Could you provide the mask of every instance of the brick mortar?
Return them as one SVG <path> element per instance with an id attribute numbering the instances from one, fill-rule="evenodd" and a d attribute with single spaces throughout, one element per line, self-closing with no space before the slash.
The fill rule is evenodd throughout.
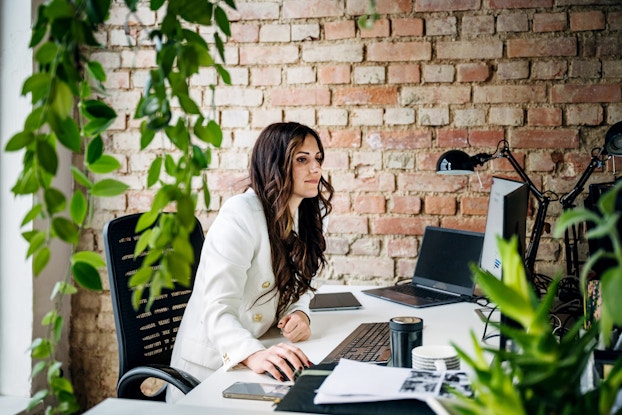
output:
<path id="1" fill-rule="evenodd" d="M 218 90 L 236 91 L 237 103 L 228 91 L 218 113 L 228 114 L 231 127 L 224 128 L 223 148 L 214 152 L 214 161 L 208 174 L 212 199 L 210 207 L 200 206 L 199 216 L 207 229 L 224 199 L 237 192 L 236 182 L 246 174 L 235 155 L 247 154 L 264 123 L 262 117 L 307 123 L 318 129 L 327 147 L 326 175 L 338 189 L 339 205 L 334 216 L 339 217 L 328 236 L 334 251 L 328 255 L 329 266 L 318 280 L 336 284 L 389 284 L 412 273 L 421 234 L 427 224 L 483 231 L 486 213 L 471 205 L 486 197 L 492 174 L 517 177 L 506 163 L 488 163 L 480 176 L 485 188 L 480 190 L 477 176 L 457 179 L 434 175 L 435 161 L 445 150 L 460 148 L 472 154 L 482 151 L 493 152 L 500 136 L 525 145 L 510 148 L 526 166 L 528 175 L 540 189 L 564 193 L 570 190 L 587 165 L 591 148 L 601 145 L 609 125 L 622 120 L 621 78 L 612 68 L 622 64 L 622 5 L 596 5 L 501 9 L 485 9 L 487 3 L 474 10 L 415 12 L 418 0 L 396 2 L 394 14 L 380 16 L 388 23 L 389 36 L 351 29 L 351 11 L 361 6 L 354 2 L 337 16 L 331 6 L 328 16 L 283 17 L 283 0 L 276 19 L 274 4 L 250 0 L 231 16 L 234 25 L 275 26 L 319 25 L 319 39 L 262 42 L 252 36 L 226 45 L 231 70 L 243 69 L 240 85 L 218 86 Z M 109 85 L 110 101 L 119 110 L 120 118 L 105 138 L 107 149 L 120 158 L 124 167 L 117 177 L 130 183 L 132 195 L 96 202 L 97 225 L 84 244 L 103 250 L 101 229 L 108 218 L 149 209 L 154 192 L 145 190 L 145 158 L 129 161 L 138 152 L 138 123 L 128 102 L 137 99 L 138 93 L 132 86 L 144 79 L 144 71 L 152 58 L 150 48 L 142 45 L 137 53 L 118 44 L 119 23 L 104 28 L 103 42 L 116 42 L 98 53 L 107 69 L 119 75 L 117 84 Z M 113 317 L 109 307 L 109 291 L 95 295 L 81 291 L 72 297 L 71 370 L 81 402 L 86 409 L 115 394 L 117 362 Z M 537 267 L 545 272 L 565 269 L 561 242 L 545 234 Z M 392 21 L 411 18 L 423 22 L 422 35 L 394 36 Z M 570 24 L 573 14 L 582 14 L 604 19 L 604 29 L 573 31 Z M 461 20 L 493 16 L 493 33 L 466 34 Z M 288 84 L 288 68 L 309 68 L 316 81 Z M 206 111 L 211 98 L 207 84 L 200 82 L 190 88 Z M 527 19 L 527 30 L 520 24 L 511 26 L 512 31 L 499 32 L 499 15 L 506 26 L 508 14 Z M 534 31 L 534 22 L 561 15 L 552 31 Z M 369 67 L 385 76 L 374 76 L 372 84 L 358 83 L 361 67 Z M 589 182 L 610 182 L 611 163 L 604 172 L 596 171 Z M 453 68 L 453 72 L 434 79 L 426 68 Z M 265 56 L 248 54 L 258 47 L 289 55 Z M 552 40 L 563 46 L 559 56 L 544 47 Z M 547 222 L 553 224 L 561 209 L 553 202 Z M 391 46 L 393 53 L 384 60 L 368 60 L 380 56 L 384 45 Z M 113 4 L 117 23 L 123 13 L 120 1 Z M 384 208 L 359 202 L 384 199 Z M 450 34 L 426 34 L 426 22 L 434 29 Z M 438 203 L 454 198 L 453 205 L 446 210 Z M 453 56 L 446 53 L 452 45 L 462 45 Z M 407 69 L 412 72 L 398 77 L 395 71 Z M 327 25 L 334 39 L 325 39 Z M 499 76 L 498 66 L 511 72 Z M 158 19 L 143 11 L 149 22 Z M 539 146 L 541 136 L 551 141 Z M 249 125 L 235 126 L 248 118 Z M 159 150 L 156 142 L 148 153 Z M 589 93 L 591 88 L 600 92 L 598 96 Z M 333 55 L 317 54 L 320 49 Z M 465 121 L 464 115 L 478 116 Z M 341 96 L 343 104 L 334 103 Z"/>

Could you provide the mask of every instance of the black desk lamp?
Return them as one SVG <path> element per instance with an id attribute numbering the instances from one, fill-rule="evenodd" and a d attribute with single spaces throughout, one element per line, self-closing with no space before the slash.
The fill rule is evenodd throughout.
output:
<path id="1" fill-rule="evenodd" d="M 528 177 L 525 171 L 514 157 L 509 148 L 509 143 L 505 140 L 501 140 L 498 144 L 497 151 L 493 154 L 481 153 L 471 156 L 464 152 L 459 150 L 451 150 L 443 154 L 437 162 L 437 173 L 454 175 L 459 174 L 470 174 L 474 172 L 476 166 L 480 166 L 493 159 L 500 158 L 506 158 L 520 177 L 528 186 L 531 192 L 538 201 L 538 208 L 535 221 L 532 230 L 529 242 L 525 255 L 525 264 L 528 271 L 532 276 L 534 272 L 535 262 L 540 240 L 545 227 L 545 219 L 549 204 L 552 199 L 550 195 L 555 195 L 551 192 L 545 193 L 541 192 Z"/>
<path id="2" fill-rule="evenodd" d="M 601 148 L 596 148 L 592 150 L 592 157 L 590 162 L 572 190 L 559 199 L 564 210 L 574 207 L 574 201 L 583 190 L 588 179 L 596 168 L 602 168 L 606 162 L 613 156 L 618 156 L 622 155 L 622 122 L 617 122 L 606 132 L 604 146 Z M 576 226 L 573 226 L 566 230 L 564 238 L 565 242 L 565 250 L 567 270 L 567 275 L 574 275 L 578 277 L 579 273 L 579 264 L 577 243 L 578 239 Z M 569 233 L 572 232 L 572 239 Z"/>
<path id="3" fill-rule="evenodd" d="M 461 150 L 451 150 L 443 154 L 437 162 L 437 174 L 470 174 L 474 172 L 475 166 L 481 165 L 490 160 L 503 157 L 507 159 L 523 181 L 526 182 L 531 192 L 537 200 L 539 204 L 528 247 L 525 256 L 525 264 L 528 271 L 533 275 L 538 246 L 545 226 L 545 218 L 552 195 L 557 198 L 556 194 L 552 192 L 544 193 L 539 191 L 513 156 L 506 140 L 501 140 L 498 145 L 497 152 L 493 154 L 481 153 L 471 156 Z M 588 179 L 595 169 L 603 167 L 604 163 L 613 156 L 622 156 L 622 121 L 613 125 L 606 133 L 604 147 L 592 149 L 592 159 L 572 190 L 559 199 L 563 209 L 568 209 L 574 206 L 574 200 L 583 190 Z M 568 275 L 578 275 L 578 253 L 576 241 L 578 240 L 576 229 L 572 226 L 572 242 L 568 230 L 566 230 L 565 240 L 567 267 Z"/>

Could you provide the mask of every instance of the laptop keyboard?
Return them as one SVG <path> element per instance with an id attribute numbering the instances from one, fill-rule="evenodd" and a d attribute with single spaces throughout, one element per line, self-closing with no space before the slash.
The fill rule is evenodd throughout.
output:
<path id="1" fill-rule="evenodd" d="M 380 363 L 387 363 L 390 358 L 390 353 L 389 322 L 375 322 L 373 323 L 362 323 L 327 356 L 321 363 L 336 363 L 342 358 L 363 362 Z"/>
<path id="2" fill-rule="evenodd" d="M 411 284 L 405 284 L 401 285 L 393 286 L 390 288 L 401 293 L 428 299 L 441 301 L 455 299 L 457 296 L 450 294 L 441 292 L 434 290 L 425 289 Z"/>

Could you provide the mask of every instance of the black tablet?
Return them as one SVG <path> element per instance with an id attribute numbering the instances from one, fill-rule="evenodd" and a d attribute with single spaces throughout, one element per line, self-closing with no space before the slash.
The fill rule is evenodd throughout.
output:
<path id="1" fill-rule="evenodd" d="M 311 301 L 310 306 L 311 311 L 322 311 L 341 310 L 356 309 L 361 308 L 361 305 L 354 295 L 350 292 L 339 292 L 335 293 L 317 293 Z"/>

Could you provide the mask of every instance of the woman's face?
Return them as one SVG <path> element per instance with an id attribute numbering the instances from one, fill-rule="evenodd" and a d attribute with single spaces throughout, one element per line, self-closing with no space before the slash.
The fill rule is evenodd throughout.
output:
<path id="1" fill-rule="evenodd" d="M 302 143 L 295 149 L 294 153 L 292 170 L 293 190 L 290 202 L 290 206 L 297 208 L 302 199 L 316 197 L 318 194 L 319 184 L 322 173 L 321 165 L 323 161 L 323 156 L 319 149 L 316 139 L 312 135 L 307 135 Z"/>

